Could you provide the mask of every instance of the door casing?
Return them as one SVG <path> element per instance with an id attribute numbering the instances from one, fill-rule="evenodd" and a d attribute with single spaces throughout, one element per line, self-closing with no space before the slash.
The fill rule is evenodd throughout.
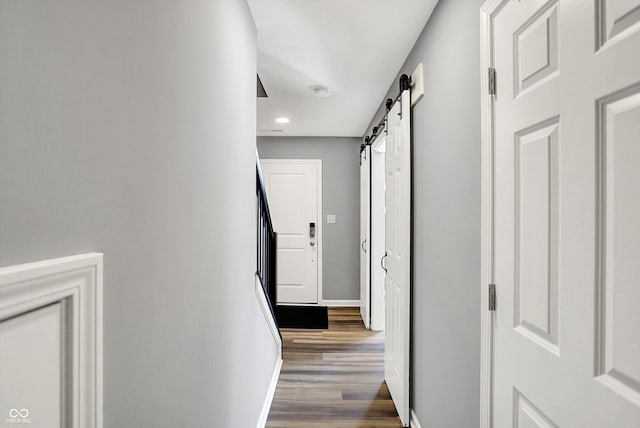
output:
<path id="1" fill-rule="evenodd" d="M 385 196 L 385 154 L 384 147 L 386 140 L 385 136 L 380 136 L 372 143 L 370 155 L 371 169 L 371 240 L 370 246 L 371 258 L 371 274 L 370 279 L 371 307 L 370 330 L 383 331 L 385 322 L 384 305 L 385 307 L 384 290 L 385 273 L 381 266 L 381 260 L 385 251 L 385 216 L 384 212 Z"/>
<path id="2" fill-rule="evenodd" d="M 366 329 L 370 329 L 372 308 L 371 299 L 371 291 L 372 280 L 371 275 L 372 261 L 371 204 L 371 147 L 367 144 L 360 154 L 360 262 L 360 312 Z"/>
<path id="3" fill-rule="evenodd" d="M 56 329 L 60 329 L 56 345 L 61 353 L 57 356 L 61 362 L 58 373 L 62 388 L 57 396 L 40 396 L 36 402 L 48 406 L 60 406 L 60 426 L 72 428 L 103 428 L 103 255 L 99 253 L 84 254 L 0 268 L 0 323 L 5 334 L 11 326 L 24 327 L 24 324 L 11 322 L 18 319 L 25 320 L 32 314 L 48 314 L 38 322 L 52 322 L 57 315 Z M 15 403 L 16 409 L 3 409 L 3 417 L 18 418 L 34 417 L 34 425 L 42 426 L 37 420 L 37 408 L 29 408 L 30 403 Z M 30 373 L 42 373 L 41 360 L 26 363 L 10 374 L 29 379 Z M 12 389 L 6 385 L 0 385 L 0 394 L 20 402 L 25 388 Z M 41 345 L 43 349 L 52 350 L 51 341 Z M 30 336 L 19 340 L 34 340 Z M 19 375 L 23 369 L 26 375 Z"/>
<path id="4" fill-rule="evenodd" d="M 480 39 L 481 111 L 481 276 L 480 281 L 481 293 L 481 344 L 480 385 L 480 428 L 492 428 L 492 422 L 493 339 L 494 313 L 488 310 L 489 292 L 488 284 L 493 284 L 493 144 L 494 138 L 493 125 L 494 103 L 493 96 L 489 94 L 488 69 L 493 66 L 491 21 L 493 14 L 497 12 L 506 0 L 489 0 L 481 7 L 480 18 L 480 27 L 481 35 Z"/>

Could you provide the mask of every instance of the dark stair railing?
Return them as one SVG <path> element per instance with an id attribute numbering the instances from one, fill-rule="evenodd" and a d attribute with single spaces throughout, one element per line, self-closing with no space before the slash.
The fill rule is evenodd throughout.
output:
<path id="1" fill-rule="evenodd" d="M 260 168 L 259 161 L 256 162 L 256 184 L 257 206 L 257 274 L 260 280 L 274 320 L 278 326 L 275 309 L 277 304 L 277 235 L 273 228 L 265 187 Z"/>

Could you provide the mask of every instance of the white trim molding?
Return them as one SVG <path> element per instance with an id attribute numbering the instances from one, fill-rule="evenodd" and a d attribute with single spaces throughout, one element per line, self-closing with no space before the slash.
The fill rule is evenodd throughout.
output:
<path id="1" fill-rule="evenodd" d="M 360 307 L 361 303 L 361 300 L 357 299 L 359 300 L 323 300 L 322 303 L 323 306 L 332 307 Z"/>
<path id="2" fill-rule="evenodd" d="M 277 326 L 274 320 L 266 297 L 259 278 L 256 274 L 255 276 L 255 290 L 257 298 L 265 319 L 268 325 L 278 349 L 278 355 L 270 383 L 263 404 L 257 424 L 257 428 L 263 428 L 266 424 L 278 381 L 283 362 L 282 355 L 282 340 Z"/>
<path id="3" fill-rule="evenodd" d="M 261 309 L 275 341 L 280 350 L 280 359 L 282 356 L 282 342 L 280 334 L 277 326 L 273 318 L 266 296 L 259 278 L 257 274 L 255 276 L 255 292 Z"/>
<path id="4" fill-rule="evenodd" d="M 0 322 L 54 304 L 59 303 L 63 315 L 62 354 L 64 365 L 62 371 L 63 387 L 61 407 L 62 425 L 71 428 L 103 428 L 103 353 L 102 300 L 103 256 L 99 252 L 81 255 L 0 268 Z"/>
<path id="5" fill-rule="evenodd" d="M 276 364 L 265 400 L 262 407 L 259 419 L 257 424 L 257 428 L 264 428 L 266 424 L 275 392 L 279 378 L 283 362 L 282 358 L 279 358 Z"/>
<path id="6" fill-rule="evenodd" d="M 493 424 L 492 406 L 493 402 L 493 374 L 494 340 L 493 334 L 494 324 L 494 312 L 488 310 L 489 292 L 489 284 L 494 283 L 493 260 L 493 176 L 494 131 L 493 127 L 494 113 L 494 95 L 489 94 L 489 69 L 494 67 L 493 48 L 493 19 L 498 12 L 509 0 L 487 0 L 480 10 L 480 48 L 481 56 L 480 61 L 481 115 L 481 276 L 480 280 L 481 294 L 481 343 L 480 404 L 480 428 L 491 428 Z"/>
<path id="7" fill-rule="evenodd" d="M 415 409 L 411 409 L 410 416 L 410 428 L 422 428 L 421 424 L 420 423 L 414 410 Z"/>

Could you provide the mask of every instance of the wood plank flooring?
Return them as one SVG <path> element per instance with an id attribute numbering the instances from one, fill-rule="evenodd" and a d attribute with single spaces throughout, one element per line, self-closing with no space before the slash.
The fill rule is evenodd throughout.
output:
<path id="1" fill-rule="evenodd" d="M 283 343 L 283 365 L 267 423 L 267 428 L 318 428 L 322 427 L 345 428 L 373 428 L 402 427 L 384 380 L 384 333 L 365 331 L 358 308 L 329 308 L 329 330 L 282 329 Z"/>

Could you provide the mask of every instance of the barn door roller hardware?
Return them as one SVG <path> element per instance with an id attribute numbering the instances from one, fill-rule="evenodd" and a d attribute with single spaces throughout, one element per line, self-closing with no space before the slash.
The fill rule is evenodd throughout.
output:
<path id="1" fill-rule="evenodd" d="M 394 99 L 388 98 L 385 103 L 386 111 L 385 115 L 382 118 L 377 125 L 372 128 L 372 132 L 371 136 L 364 136 L 365 145 L 372 145 L 376 138 L 383 129 L 387 132 L 386 127 L 386 121 L 388 113 L 391 109 L 395 103 L 401 96 L 404 90 L 407 90 L 411 88 L 411 79 L 408 75 L 404 74 L 399 78 L 399 93 Z M 361 145 L 361 150 L 365 149 Z M 402 115 L 402 110 L 399 114 Z"/>

